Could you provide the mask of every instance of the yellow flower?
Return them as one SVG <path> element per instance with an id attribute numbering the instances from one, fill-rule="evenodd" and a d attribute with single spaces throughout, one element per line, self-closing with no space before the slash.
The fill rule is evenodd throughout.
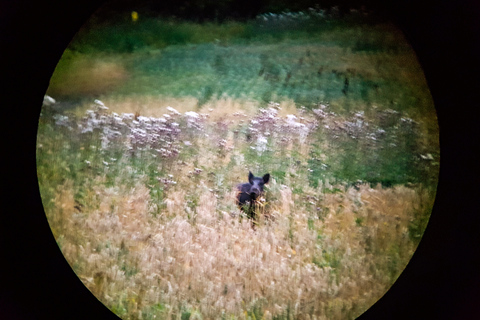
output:
<path id="1" fill-rule="evenodd" d="M 136 11 L 132 11 L 131 15 L 133 23 L 134 21 L 135 23 L 138 19 L 138 13 Z"/>

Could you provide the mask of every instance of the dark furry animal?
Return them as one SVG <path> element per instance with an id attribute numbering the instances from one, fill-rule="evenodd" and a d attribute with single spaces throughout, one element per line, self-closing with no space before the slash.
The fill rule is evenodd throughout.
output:
<path id="1" fill-rule="evenodd" d="M 237 185 L 238 194 L 237 195 L 237 203 L 241 210 L 245 212 L 250 219 L 255 220 L 255 205 L 257 200 L 262 196 L 263 192 L 264 185 L 268 183 L 270 179 L 270 174 L 268 173 L 261 177 L 256 177 L 249 171 L 248 180 L 250 182 Z"/>

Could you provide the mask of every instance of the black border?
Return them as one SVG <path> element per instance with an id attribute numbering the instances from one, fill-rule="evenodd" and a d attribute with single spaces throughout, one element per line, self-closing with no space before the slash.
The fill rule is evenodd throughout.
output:
<path id="1" fill-rule="evenodd" d="M 1 0 L 0 5 L 0 56 L 2 84 L 2 123 L 2 168 L 4 173 L 2 181 L 2 196 L 7 196 L 2 200 L 1 219 L 1 242 L 0 319 L 117 319 L 78 279 L 59 250 L 47 222 L 40 197 L 36 175 L 35 147 L 38 119 L 44 95 L 55 66 L 72 37 L 100 3 L 92 1 L 35 1 L 31 0 L 7 1 Z"/>
<path id="2" fill-rule="evenodd" d="M 443 0 L 432 3 L 407 0 L 393 2 L 387 7 L 416 51 L 426 75 L 436 106 L 440 127 L 441 161 L 440 180 L 436 201 L 431 219 L 419 247 L 408 266 L 388 293 L 359 319 L 480 319 L 480 236 L 478 150 L 480 71 L 477 61 L 480 57 L 479 42 L 480 6 L 474 0 L 466 1 Z M 40 198 L 36 176 L 35 151 L 38 116 L 49 79 L 63 51 L 77 30 L 103 1 L 38 1 L 30 0 L 14 1 L 0 0 L 0 74 L 2 78 L 1 113 L 3 179 L 2 184 L 1 222 L 0 319 L 113 319 L 117 318 L 87 290 L 72 271 L 56 245 L 46 220 Z"/>
<path id="3" fill-rule="evenodd" d="M 479 170 L 478 143 L 479 89 L 480 27 L 480 3 L 475 1 L 440 1 L 433 3 L 407 1 L 393 7 L 397 20 L 416 52 L 423 68 L 433 97 L 439 121 L 441 158 L 439 183 L 435 205 L 427 229 L 417 250 L 406 269 L 388 293 L 365 314 L 365 319 L 381 317 L 388 319 L 480 319 L 480 311 L 479 234 L 480 228 L 478 194 Z"/>

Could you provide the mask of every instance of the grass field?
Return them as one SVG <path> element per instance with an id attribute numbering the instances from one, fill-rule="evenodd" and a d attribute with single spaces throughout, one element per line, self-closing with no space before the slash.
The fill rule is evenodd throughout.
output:
<path id="1" fill-rule="evenodd" d="M 66 51 L 55 72 L 47 93 L 57 99 L 56 105 L 44 107 L 39 121 L 37 164 L 40 189 L 47 217 L 60 249 L 82 282 L 112 311 L 126 319 L 353 319 L 366 310 L 386 292 L 408 263 L 423 234 L 434 202 L 439 160 L 438 129 L 431 97 L 417 59 L 399 31 L 384 21 L 319 17 L 311 13 L 305 15 L 263 16 L 247 23 L 229 22 L 220 25 L 150 19 L 120 22 L 114 34 L 109 24 L 84 28 Z M 246 181 L 249 170 L 259 177 L 268 172 L 272 177 L 260 209 L 258 225 L 254 230 L 235 204 L 235 184 Z"/>

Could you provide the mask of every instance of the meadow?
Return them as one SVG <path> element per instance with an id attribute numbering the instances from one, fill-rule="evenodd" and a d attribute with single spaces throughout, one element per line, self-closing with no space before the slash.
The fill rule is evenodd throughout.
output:
<path id="1" fill-rule="evenodd" d="M 127 19 L 117 22 L 115 33 L 108 24 L 86 26 L 72 42 L 59 63 L 47 92 L 58 101 L 45 104 L 40 115 L 37 148 L 38 179 L 46 216 L 62 253 L 86 287 L 114 313 L 125 319 L 355 319 L 383 295 L 399 276 L 414 252 L 427 225 L 435 197 L 439 161 L 438 130 L 433 105 L 423 74 L 414 54 L 399 31 L 390 23 L 353 15 L 343 19 L 316 12 L 259 16 L 255 21 L 196 24 L 191 22 L 163 21 L 151 18 L 133 24 Z M 248 170 L 257 175 L 272 174 L 260 207 L 256 229 L 235 205 L 235 184 L 247 181 Z"/>

